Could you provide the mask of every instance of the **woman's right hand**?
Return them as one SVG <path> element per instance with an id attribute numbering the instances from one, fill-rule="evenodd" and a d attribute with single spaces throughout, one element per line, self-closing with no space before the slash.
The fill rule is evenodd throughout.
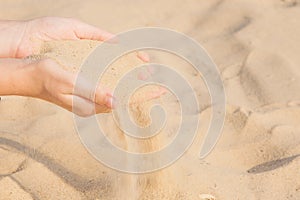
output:
<path id="1" fill-rule="evenodd" d="M 86 79 L 70 72 L 64 70 L 53 60 L 48 58 L 35 61 L 20 59 L 0 59 L 0 95 L 12 95 L 27 96 L 42 99 L 55 104 L 68 110 L 80 116 L 89 116 L 94 114 L 110 112 L 113 107 L 114 109 L 114 98 L 110 90 L 106 88 L 102 85 L 98 85 L 94 93 L 95 87 Z M 142 101 L 145 101 L 159 97 L 165 93 L 165 89 L 162 89 L 145 95 Z M 75 84 L 78 84 L 75 91 L 74 92 Z M 77 102 L 74 104 L 73 101 Z"/>

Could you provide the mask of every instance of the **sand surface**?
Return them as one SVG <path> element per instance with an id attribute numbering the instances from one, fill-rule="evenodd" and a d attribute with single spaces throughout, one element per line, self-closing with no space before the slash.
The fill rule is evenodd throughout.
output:
<path id="1" fill-rule="evenodd" d="M 143 26 L 159 26 L 173 29 L 191 36 L 204 46 L 216 63 L 223 79 L 227 97 L 226 108 L 227 114 L 222 136 L 213 152 L 203 160 L 198 159 L 200 147 L 209 125 L 211 111 L 208 92 L 203 81 L 199 81 L 200 77 L 193 68 L 179 58 L 165 53 L 149 52 L 154 61 L 172 66 L 181 72 L 192 84 L 199 100 L 199 108 L 195 109 L 195 115 L 199 116 L 201 123 L 196 140 L 182 158 L 169 167 L 154 173 L 143 175 L 131 175 L 118 172 L 107 167 L 94 159 L 81 143 L 75 128 L 72 114 L 54 105 L 35 99 L 19 97 L 3 97 L 0 103 L 0 199 L 104 199 L 213 199 L 210 195 L 219 200 L 249 200 L 300 199 L 300 69 L 300 2 L 296 0 L 223 0 L 201 1 L 197 0 L 133 1 L 128 0 L 100 1 L 76 1 L 59 0 L 54 2 L 49 0 L 40 1 L 0 0 L 0 19 L 26 19 L 48 15 L 75 17 L 116 33 Z M 177 103 L 172 94 L 168 93 L 160 99 L 132 106 L 133 118 L 143 126 L 150 122 L 146 112 L 152 102 L 159 102 L 170 112 L 170 118 L 162 134 L 147 142 L 137 144 L 118 129 L 109 115 L 104 116 L 105 127 L 109 132 L 108 137 L 118 146 L 131 151 L 148 152 L 158 149 L 172 139 L 172 134 L 178 123 Z M 98 43 L 91 41 L 81 41 L 75 42 L 62 41 L 46 43 L 38 54 L 53 58 L 66 70 L 76 72 L 85 58 Z M 142 63 L 133 53 L 122 58 L 112 65 L 102 81 L 107 85 L 112 87 L 122 74 Z"/>

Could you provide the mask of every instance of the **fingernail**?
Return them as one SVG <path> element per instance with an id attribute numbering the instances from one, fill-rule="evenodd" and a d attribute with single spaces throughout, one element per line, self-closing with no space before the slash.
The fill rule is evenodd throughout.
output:
<path id="1" fill-rule="evenodd" d="M 108 97 L 106 101 L 106 105 L 111 108 L 112 108 L 113 102 L 113 101 L 112 97 Z"/>
<path id="2" fill-rule="evenodd" d="M 106 101 L 107 106 L 111 108 L 115 108 L 116 106 L 116 101 L 114 97 L 112 96 L 111 96 L 107 98 L 107 103 Z"/>

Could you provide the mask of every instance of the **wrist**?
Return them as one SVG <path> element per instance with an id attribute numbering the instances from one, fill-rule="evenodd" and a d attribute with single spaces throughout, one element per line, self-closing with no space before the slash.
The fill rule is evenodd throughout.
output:
<path id="1" fill-rule="evenodd" d="M 38 94 L 40 87 L 38 76 L 35 72 L 36 68 L 34 64 L 26 60 L 16 59 L 0 59 L 0 95 L 10 95 L 29 96 L 33 97 Z"/>
<path id="2" fill-rule="evenodd" d="M 22 63 L 20 60 L 12 59 L 0 59 L 0 68 L 1 72 L 0 77 L 0 95 L 17 95 L 18 91 L 18 87 L 19 83 L 17 81 L 16 74 L 19 70 L 19 68 Z"/>
<path id="3" fill-rule="evenodd" d="M 16 89 L 15 88 L 16 95 L 22 96 L 37 97 L 39 96 L 42 90 L 43 85 L 40 83 L 42 83 L 40 75 L 37 71 L 37 68 L 38 62 L 34 62 L 27 60 L 23 60 L 22 64 L 21 64 L 16 68 L 15 72 L 12 77 L 12 80 L 14 84 Z"/>

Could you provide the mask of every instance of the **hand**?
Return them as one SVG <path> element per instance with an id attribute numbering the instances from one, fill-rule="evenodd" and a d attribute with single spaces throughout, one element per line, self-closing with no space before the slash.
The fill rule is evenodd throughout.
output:
<path id="1" fill-rule="evenodd" d="M 89 116 L 95 113 L 101 113 L 110 112 L 114 105 L 114 98 L 109 90 L 100 84 L 94 93 L 94 87 L 89 82 L 89 81 L 72 73 L 63 70 L 54 60 L 48 59 L 44 59 L 37 61 L 33 61 L 21 59 L 0 59 L 0 71 L 2 72 L 0 75 L 0 95 L 12 95 L 27 96 L 42 99 L 55 104 L 81 116 Z M 163 90 L 159 90 L 148 93 L 140 102 L 160 97 L 165 91 Z M 74 89 L 76 83 L 78 83 L 78 87 L 75 92 Z M 75 100 L 76 104 L 73 103 Z"/>
<path id="2" fill-rule="evenodd" d="M 36 53 L 35 51 L 38 51 L 44 41 L 59 40 L 78 40 L 83 39 L 103 41 L 108 40 L 114 37 L 114 35 L 110 33 L 88 24 L 82 22 L 76 19 L 71 18 L 49 17 L 40 18 L 26 21 L 0 21 L 0 44 L 2 45 L 0 51 L 0 57 L 11 58 L 22 58 L 30 55 Z M 137 57 L 146 62 L 150 61 L 147 54 L 142 53 L 138 53 Z"/>
<path id="3" fill-rule="evenodd" d="M 33 54 L 35 50 L 39 50 L 40 47 L 43 41 L 58 40 L 72 40 L 87 39 L 103 41 L 109 39 L 113 37 L 113 35 L 107 32 L 90 25 L 86 24 L 75 19 L 67 18 L 49 17 L 45 17 L 26 21 L 5 21 L 0 22 L 0 36 L 1 43 L 5 44 L 1 51 L 0 56 L 3 57 L 8 57 L 21 58 Z"/>
<path id="4" fill-rule="evenodd" d="M 46 100 L 62 107 L 81 116 L 89 116 L 95 113 L 102 113 L 109 112 L 113 107 L 113 97 L 110 91 L 103 86 L 98 86 L 94 94 L 94 87 L 90 84 L 88 80 L 71 73 L 62 70 L 60 66 L 54 61 L 50 59 L 44 59 L 33 63 L 31 63 L 25 67 L 33 69 L 31 75 L 34 81 L 32 87 L 36 88 L 37 90 L 28 91 L 30 96 Z M 79 81 L 78 88 L 76 91 L 74 90 L 75 86 Z"/>
<path id="5" fill-rule="evenodd" d="M 73 92 L 77 77 L 76 75 L 63 70 L 55 61 L 48 59 L 44 59 L 34 62 L 22 59 L 0 59 L 0 95 L 13 95 L 28 96 L 42 99 L 58 105 L 81 116 L 87 116 L 94 114 L 94 110 L 98 113 L 109 112 L 113 107 L 113 97 L 110 91 L 102 86 L 99 86 L 94 93 L 93 88 L 84 78 L 79 77 L 79 91 Z M 0 21 L 0 42 L 3 46 L 0 50 L 0 57 L 21 58 L 31 55 L 37 49 L 39 49 L 43 41 L 60 40 L 74 40 L 87 39 L 103 41 L 114 37 L 113 35 L 97 28 L 74 19 L 66 18 L 46 17 L 23 22 L 13 21 Z M 160 97 L 164 93 L 163 89 L 146 95 L 142 101 Z M 148 55 L 140 52 L 136 55 L 143 61 L 149 61 Z M 72 106 L 75 99 L 77 108 Z"/>

